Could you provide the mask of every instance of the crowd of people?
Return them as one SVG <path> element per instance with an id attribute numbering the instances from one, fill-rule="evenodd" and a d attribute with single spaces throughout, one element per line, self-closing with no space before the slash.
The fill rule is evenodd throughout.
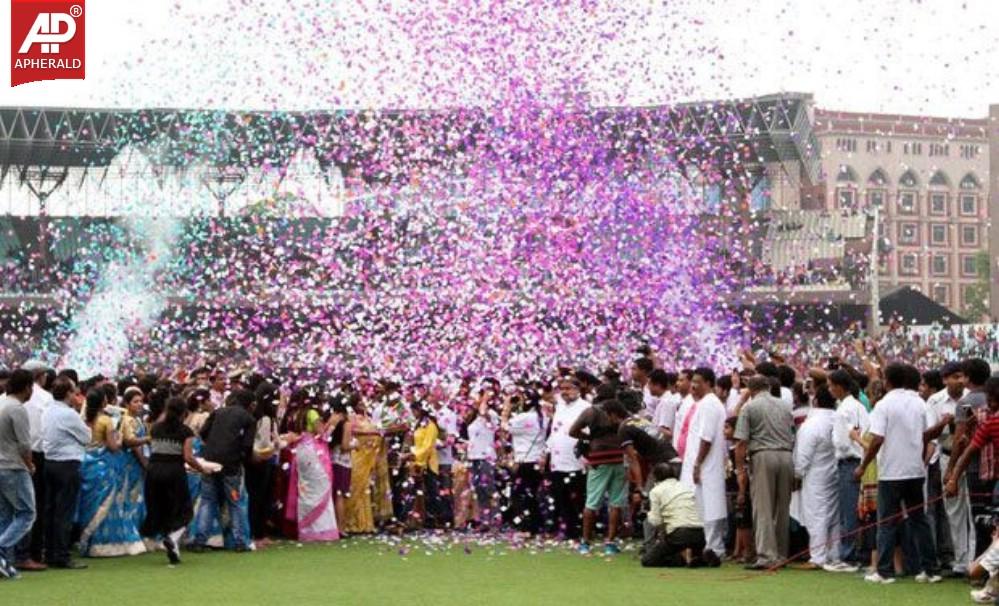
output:
<path id="1" fill-rule="evenodd" d="M 868 583 L 888 584 L 905 574 L 922 583 L 938 583 L 946 575 L 988 581 L 971 596 L 987 604 L 999 597 L 999 542 L 990 546 L 989 526 L 999 430 L 999 380 L 983 358 L 953 361 L 925 370 L 859 348 L 857 367 L 835 356 L 800 372 L 776 353 L 765 360 L 744 350 L 739 368 L 718 372 L 706 366 L 671 372 L 645 347 L 625 372 L 560 368 L 544 379 L 512 381 L 467 377 L 451 385 L 353 377 L 292 386 L 251 371 L 228 372 L 214 365 L 169 375 L 139 374 L 114 380 L 30 362 L 0 377 L 0 577 L 17 578 L 21 571 L 86 568 L 79 559 L 164 551 L 171 566 L 181 563 L 181 549 L 252 551 L 276 538 L 323 542 L 379 532 L 510 532 L 521 538 L 543 535 L 568 540 L 582 554 L 616 555 L 624 538 L 640 538 L 642 566 L 719 566 L 723 560 L 740 561 L 751 570 L 770 571 L 789 565 L 834 573 L 864 572 Z"/>

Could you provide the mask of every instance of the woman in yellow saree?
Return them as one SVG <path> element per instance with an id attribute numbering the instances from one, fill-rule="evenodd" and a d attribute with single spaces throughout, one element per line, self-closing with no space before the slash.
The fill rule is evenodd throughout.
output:
<path id="1" fill-rule="evenodd" d="M 372 499 L 373 495 L 383 497 L 378 500 L 382 503 L 378 513 L 383 515 L 387 485 L 381 491 L 371 485 L 378 460 L 385 458 L 382 447 L 384 441 L 375 424 L 368 415 L 363 403 L 359 399 L 354 402 L 353 433 L 356 445 L 351 452 L 351 480 L 350 493 L 344 503 L 344 518 L 341 523 L 341 529 L 347 533 L 375 533 L 375 510 Z M 391 516 L 390 503 L 388 510 Z"/>

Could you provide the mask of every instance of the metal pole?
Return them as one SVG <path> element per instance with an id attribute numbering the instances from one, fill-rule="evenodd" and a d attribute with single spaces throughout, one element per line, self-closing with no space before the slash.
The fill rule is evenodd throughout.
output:
<path id="1" fill-rule="evenodd" d="M 880 301 L 879 286 L 879 214 L 880 210 L 877 205 L 873 205 L 873 225 L 870 268 L 870 279 L 871 311 L 869 333 L 871 337 L 875 338 L 878 336 L 880 328 L 880 316 L 879 305 Z"/>

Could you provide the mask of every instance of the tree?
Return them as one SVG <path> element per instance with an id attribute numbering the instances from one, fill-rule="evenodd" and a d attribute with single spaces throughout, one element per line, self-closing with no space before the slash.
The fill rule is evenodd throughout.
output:
<path id="1" fill-rule="evenodd" d="M 988 252 L 980 251 L 975 258 L 977 278 L 976 283 L 968 287 L 965 305 L 962 311 L 964 318 L 971 322 L 979 322 L 988 317 L 990 313 L 989 299 L 990 291 L 990 261 Z"/>

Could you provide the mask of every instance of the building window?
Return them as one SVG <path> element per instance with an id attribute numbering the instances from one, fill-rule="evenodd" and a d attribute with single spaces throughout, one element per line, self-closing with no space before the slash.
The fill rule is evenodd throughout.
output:
<path id="1" fill-rule="evenodd" d="M 867 140 L 865 145 L 867 153 L 877 153 L 877 142 L 873 140 Z"/>
<path id="2" fill-rule="evenodd" d="M 900 256 L 900 274 L 911 276 L 914 275 L 918 275 L 919 271 L 918 266 L 918 259 L 916 253 L 905 253 Z"/>
<path id="3" fill-rule="evenodd" d="M 881 208 L 884 204 L 885 192 L 882 190 L 869 190 L 868 195 L 868 202 L 869 206 Z"/>
<path id="4" fill-rule="evenodd" d="M 977 158 L 980 154 L 980 145 L 964 144 L 960 145 L 960 157 L 963 159 L 972 159 Z"/>
<path id="5" fill-rule="evenodd" d="M 914 245 L 918 244 L 918 228 L 917 224 L 911 223 L 901 223 L 899 230 L 899 243 L 902 244 Z"/>
<path id="6" fill-rule="evenodd" d="M 949 289 L 948 285 L 938 284 L 933 286 L 933 300 L 942 305 L 949 306 Z"/>
<path id="7" fill-rule="evenodd" d="M 930 214 L 935 215 L 947 215 L 947 195 L 943 193 L 935 192 L 930 194 Z"/>
<path id="8" fill-rule="evenodd" d="M 857 148 L 857 144 L 856 139 L 844 138 L 837 138 L 836 141 L 836 150 L 843 152 L 855 152 Z"/>
<path id="9" fill-rule="evenodd" d="M 900 214 L 918 214 L 917 203 L 917 196 L 916 192 L 910 191 L 904 191 L 899 193 L 898 204 Z"/>
<path id="10" fill-rule="evenodd" d="M 891 153 L 892 151 L 892 142 L 889 140 L 885 142 L 885 149 L 887 153 Z"/>
<path id="11" fill-rule="evenodd" d="M 929 144 L 929 154 L 931 157 L 936 156 L 949 156 L 949 145 L 943 144 Z"/>
<path id="12" fill-rule="evenodd" d="M 887 175 L 883 169 L 879 168 L 872 172 L 868 179 L 868 185 L 882 188 L 886 186 L 889 180 Z"/>
<path id="13" fill-rule="evenodd" d="M 942 224 L 933 224 L 931 227 L 931 243 L 934 245 L 947 245 L 947 226 Z"/>
<path id="14" fill-rule="evenodd" d="M 932 259 L 932 274 L 936 276 L 942 276 L 947 274 L 948 268 L 948 259 L 946 255 L 934 255 Z"/>
<path id="15" fill-rule="evenodd" d="M 964 225 L 961 229 L 961 246 L 978 246 L 978 227 L 973 225 Z"/>
<path id="16" fill-rule="evenodd" d="M 966 277 L 973 277 L 977 276 L 977 261 L 975 255 L 961 255 L 962 271 L 962 275 Z"/>
<path id="17" fill-rule="evenodd" d="M 960 213 L 964 216 L 978 216 L 978 211 L 977 196 L 973 194 L 962 194 L 960 197 Z"/>
<path id="18" fill-rule="evenodd" d="M 856 194 L 855 190 L 848 188 L 841 188 L 837 190 L 836 200 L 837 198 L 837 207 L 840 209 L 852 209 L 856 208 Z"/>
<path id="19" fill-rule="evenodd" d="M 980 188 L 980 184 L 978 180 L 973 173 L 967 173 L 962 179 L 959 184 L 959 188 L 963 190 L 976 190 Z"/>

